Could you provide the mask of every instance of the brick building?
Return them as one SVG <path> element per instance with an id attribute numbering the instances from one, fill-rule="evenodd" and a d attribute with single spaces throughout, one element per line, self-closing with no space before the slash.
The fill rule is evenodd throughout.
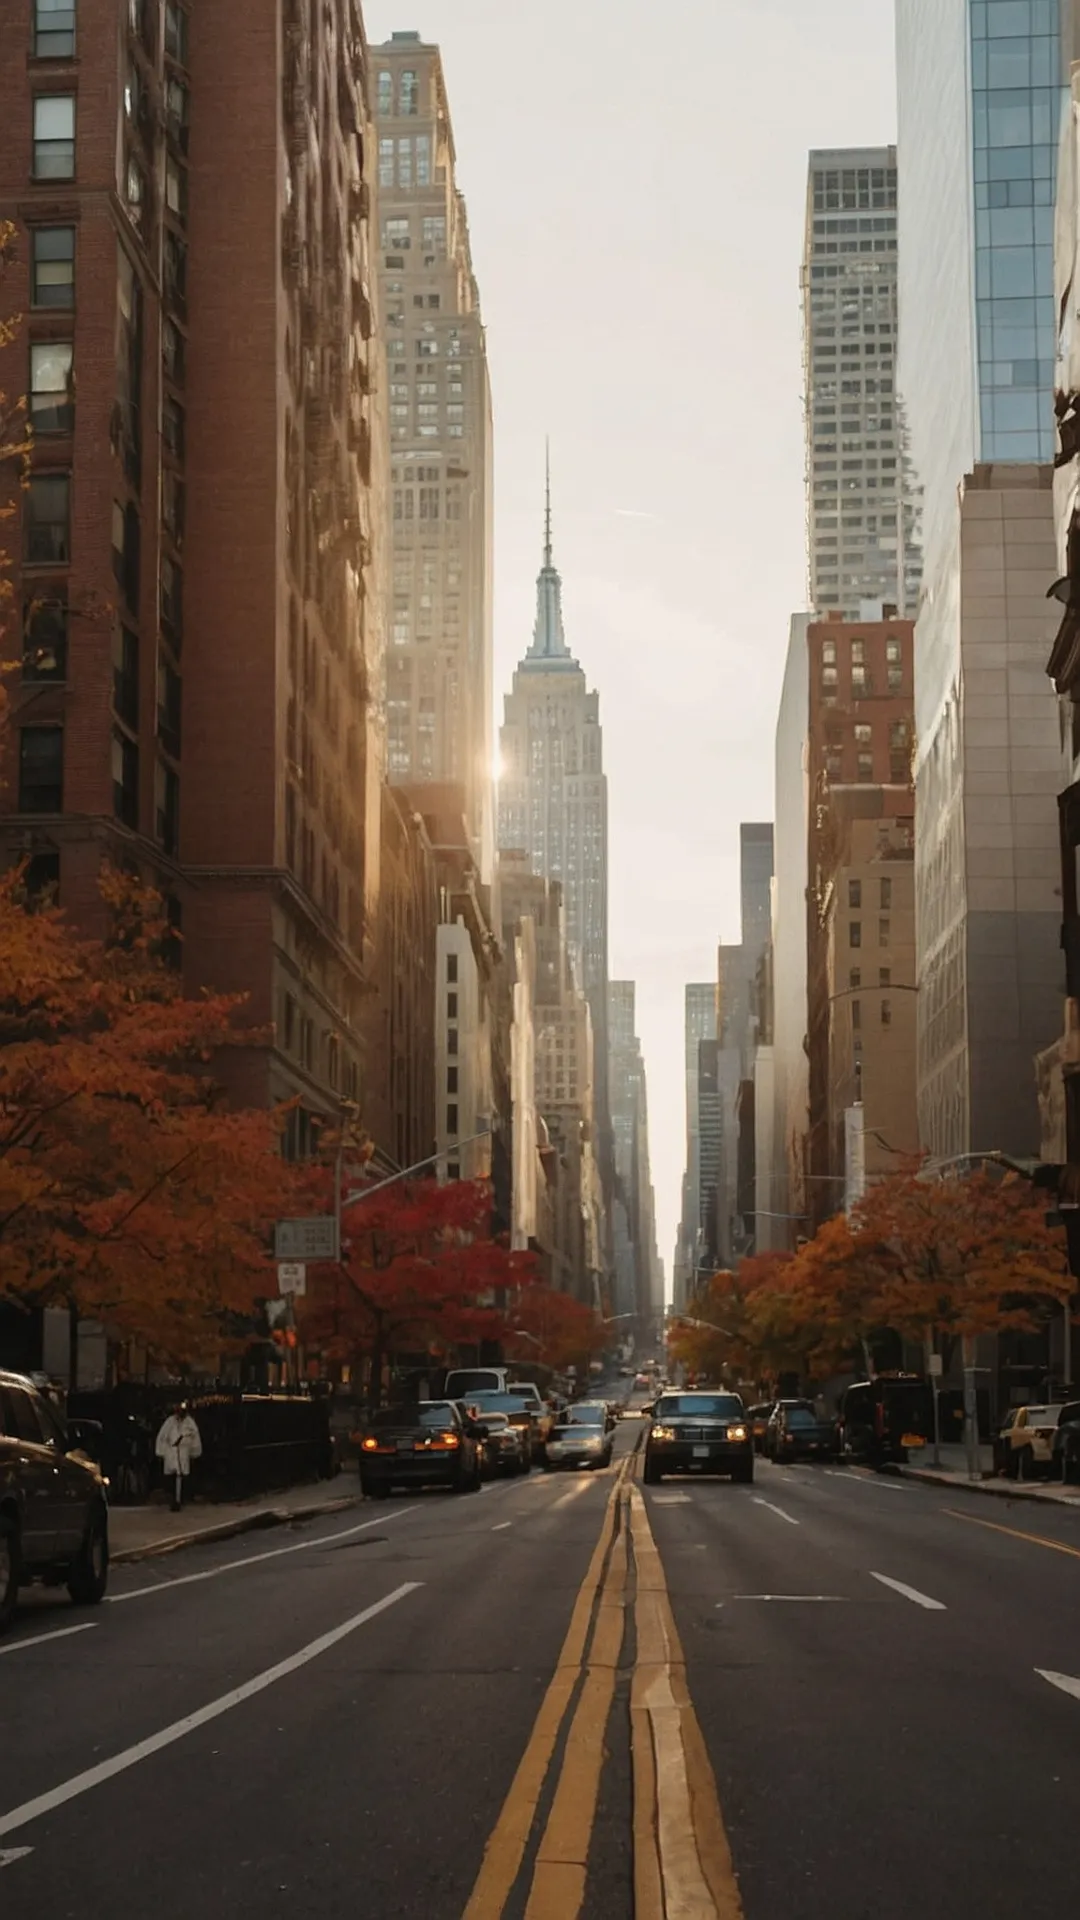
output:
<path id="1" fill-rule="evenodd" d="M 898 1168 L 901 1156 L 917 1152 L 913 737 L 913 625 L 873 606 L 863 610 L 877 617 L 810 623 L 807 636 L 809 658 L 807 966 L 809 1081 L 808 1205 L 814 1226 L 854 1198 L 862 1180 Z"/>
<path id="2" fill-rule="evenodd" d="M 379 880 L 381 533 L 372 503 L 381 460 L 368 217 L 367 57 L 359 0 L 286 0 L 278 7 L 189 6 L 178 0 L 14 0 L 4 7 L 4 59 L 0 69 L 0 215 L 17 223 L 17 259 L 3 286 L 4 311 L 25 316 L 0 385 L 28 392 L 35 439 L 14 537 L 25 626 L 22 679 L 12 685 L 0 828 L 3 858 L 28 857 L 31 886 L 54 885 L 73 914 L 93 917 L 102 859 L 131 863 L 162 887 L 179 928 L 185 985 L 247 992 L 251 1018 L 273 1036 L 243 1058 L 241 1094 L 254 1100 L 300 1095 L 292 1145 L 304 1149 L 312 1116 L 365 1093 L 362 1017 Z"/>

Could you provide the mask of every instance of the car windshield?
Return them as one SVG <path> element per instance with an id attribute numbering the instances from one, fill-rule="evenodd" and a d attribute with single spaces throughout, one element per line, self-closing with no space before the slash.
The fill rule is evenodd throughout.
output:
<path id="1" fill-rule="evenodd" d="M 656 1416 L 659 1421 L 673 1417 L 703 1415 L 725 1418 L 735 1418 L 744 1416 L 744 1406 L 736 1395 L 720 1394 L 686 1393 L 675 1396 L 666 1396 L 658 1403 Z"/>
<path id="2" fill-rule="evenodd" d="M 601 1412 L 589 1413 L 582 1412 L 569 1416 L 564 1415 L 560 1417 L 557 1427 L 557 1431 L 566 1432 L 579 1428 L 601 1429 L 604 1425 L 604 1416 Z"/>
<path id="3" fill-rule="evenodd" d="M 470 1402 L 476 1405 L 481 1412 L 488 1410 L 502 1410 L 509 1414 L 528 1410 L 528 1403 L 521 1396 L 500 1392 L 474 1394 L 470 1396 Z"/>
<path id="4" fill-rule="evenodd" d="M 404 1426 L 417 1426 L 443 1428 L 455 1425 L 455 1412 L 450 1403 L 435 1402 L 416 1405 L 401 1405 L 380 1410 L 372 1415 L 370 1423 L 373 1428 L 380 1429 Z"/>

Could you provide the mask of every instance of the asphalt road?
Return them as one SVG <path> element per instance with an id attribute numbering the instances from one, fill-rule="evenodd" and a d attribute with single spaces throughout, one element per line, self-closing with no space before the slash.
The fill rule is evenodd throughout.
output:
<path id="1" fill-rule="evenodd" d="M 638 1428 L 625 1422 L 612 1471 L 497 1484 L 477 1497 L 416 1496 L 291 1529 L 116 1570 L 105 1607 L 79 1613 L 57 1598 L 35 1598 L 0 1648 L 0 1914 L 82 1920 L 231 1920 L 257 1914 L 552 1920 L 708 1920 L 939 1920 L 1054 1919 L 1075 1910 L 1080 1872 L 1080 1517 L 851 1472 L 760 1467 L 753 1488 L 696 1480 L 642 1490 L 628 1455 Z M 1073 1678 L 1075 1694 L 1042 1676 Z"/>

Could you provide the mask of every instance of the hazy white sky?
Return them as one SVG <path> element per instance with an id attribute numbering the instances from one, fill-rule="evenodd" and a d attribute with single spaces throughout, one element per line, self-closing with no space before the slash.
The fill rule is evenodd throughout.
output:
<path id="1" fill-rule="evenodd" d="M 684 1159 L 683 983 L 714 978 L 716 940 L 738 938 L 738 822 L 771 818 L 773 731 L 789 614 L 805 601 L 805 558 L 799 272 L 808 148 L 885 142 L 895 137 L 892 0 L 545 0 L 364 0 L 370 41 L 410 28 L 441 46 L 489 347 L 496 427 L 496 724 L 514 665 L 530 640 L 541 538 L 544 434 L 552 438 L 556 560 L 563 574 L 568 641 L 599 692 L 610 797 L 610 974 L 637 981 L 638 1030 L 645 1050 L 661 1255 L 669 1278 Z"/>

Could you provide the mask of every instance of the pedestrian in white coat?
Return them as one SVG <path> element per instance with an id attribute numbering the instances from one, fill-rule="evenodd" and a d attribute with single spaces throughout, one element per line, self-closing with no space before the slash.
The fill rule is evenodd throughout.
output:
<path id="1" fill-rule="evenodd" d="M 186 1403 L 178 1403 L 162 1424 L 155 1443 L 155 1453 L 162 1460 L 166 1482 L 172 1481 L 172 1511 L 179 1511 L 182 1504 L 184 1483 L 190 1472 L 191 1461 L 202 1456 L 202 1443 L 198 1427 Z"/>

